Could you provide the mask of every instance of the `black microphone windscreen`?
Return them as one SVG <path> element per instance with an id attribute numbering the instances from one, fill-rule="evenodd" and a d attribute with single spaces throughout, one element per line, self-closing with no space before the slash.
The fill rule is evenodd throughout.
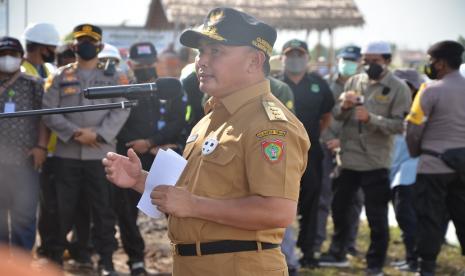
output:
<path id="1" fill-rule="evenodd" d="M 159 99 L 168 100 L 183 96 L 182 95 L 182 86 L 180 81 L 176 78 L 160 78 L 155 81 L 155 82 L 157 86 L 157 95 Z"/>

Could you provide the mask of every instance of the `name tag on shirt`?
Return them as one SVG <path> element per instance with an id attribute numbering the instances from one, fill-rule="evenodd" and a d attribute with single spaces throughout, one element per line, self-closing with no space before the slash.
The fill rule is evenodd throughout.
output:
<path id="1" fill-rule="evenodd" d="M 190 135 L 187 140 L 186 143 L 186 144 L 196 141 L 197 137 L 198 139 L 198 134 L 192 134 L 194 135 Z"/>
<path id="2" fill-rule="evenodd" d="M 4 113 L 14 113 L 15 111 L 15 103 L 13 102 L 6 102 L 4 108 Z"/>

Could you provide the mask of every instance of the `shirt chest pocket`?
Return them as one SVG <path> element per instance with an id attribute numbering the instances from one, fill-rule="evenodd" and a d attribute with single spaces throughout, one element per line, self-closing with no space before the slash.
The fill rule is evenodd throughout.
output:
<path id="1" fill-rule="evenodd" d="M 80 103 L 81 91 L 81 87 L 77 84 L 63 84 L 61 87 L 61 92 L 60 99 L 61 101 L 60 106 L 72 106 L 79 105 Z"/>
<path id="2" fill-rule="evenodd" d="M 228 197 L 228 193 L 230 193 L 234 185 L 234 182 L 240 179 L 240 174 L 241 174 L 239 161 L 237 155 L 232 151 L 222 146 L 218 146 L 216 150 L 210 154 L 201 156 L 200 167 L 198 173 L 198 177 L 194 188 L 196 193 L 211 197 Z"/>
<path id="3" fill-rule="evenodd" d="M 377 115 L 388 116 L 390 112 L 390 108 L 392 99 L 391 95 L 387 94 L 386 95 L 381 92 L 377 93 L 376 93 L 370 98 L 368 110 L 373 113 Z"/>

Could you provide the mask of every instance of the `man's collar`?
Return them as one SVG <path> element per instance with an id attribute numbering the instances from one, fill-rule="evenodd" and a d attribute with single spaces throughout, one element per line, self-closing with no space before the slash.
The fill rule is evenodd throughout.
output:
<path id="1" fill-rule="evenodd" d="M 270 93 L 270 83 L 268 79 L 266 79 L 256 84 L 236 91 L 225 97 L 220 99 L 212 97 L 206 104 L 204 110 L 206 114 L 211 110 L 216 108 L 216 106 L 221 105 L 225 107 L 229 114 L 233 114 L 234 113 L 247 102 L 254 98 L 264 94 Z"/>
<path id="2" fill-rule="evenodd" d="M 452 71 L 445 75 L 444 76 L 442 79 L 444 80 L 445 79 L 456 78 L 461 76 L 461 74 L 459 70 L 455 70 L 453 71 Z"/>
<path id="3" fill-rule="evenodd" d="M 390 81 L 393 75 L 391 72 L 392 71 L 387 70 L 383 77 L 379 80 L 379 83 L 384 86 L 388 86 L 390 85 Z"/>

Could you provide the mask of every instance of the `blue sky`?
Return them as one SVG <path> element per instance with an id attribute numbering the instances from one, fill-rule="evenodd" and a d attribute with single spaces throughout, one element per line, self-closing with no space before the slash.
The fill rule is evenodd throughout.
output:
<path id="1" fill-rule="evenodd" d="M 419 49 L 424 50 L 434 42 L 445 39 L 455 39 L 460 35 L 465 36 L 465 0 L 354 0 L 365 17 L 366 25 L 361 28 L 348 27 L 335 30 L 335 46 L 339 47 L 352 43 L 362 45 L 371 40 L 384 40 L 395 43 L 401 48 Z M 105 25 L 117 25 L 125 22 L 129 25 L 144 25 L 150 0 L 45 0 L 10 0 L 10 35 L 20 37 L 25 25 L 25 3 L 28 3 L 27 22 L 49 22 L 55 24 L 62 35 L 66 34 L 76 25 L 86 22 Z M 295 38 L 305 39 L 305 32 L 280 32 L 274 48 L 279 49 L 288 39 Z M 308 40 L 311 47 L 316 42 L 317 33 L 312 32 Z M 329 41 L 327 34 L 323 33 L 323 43 L 328 45 Z M 5 18 L 0 18 L 3 24 Z"/>

